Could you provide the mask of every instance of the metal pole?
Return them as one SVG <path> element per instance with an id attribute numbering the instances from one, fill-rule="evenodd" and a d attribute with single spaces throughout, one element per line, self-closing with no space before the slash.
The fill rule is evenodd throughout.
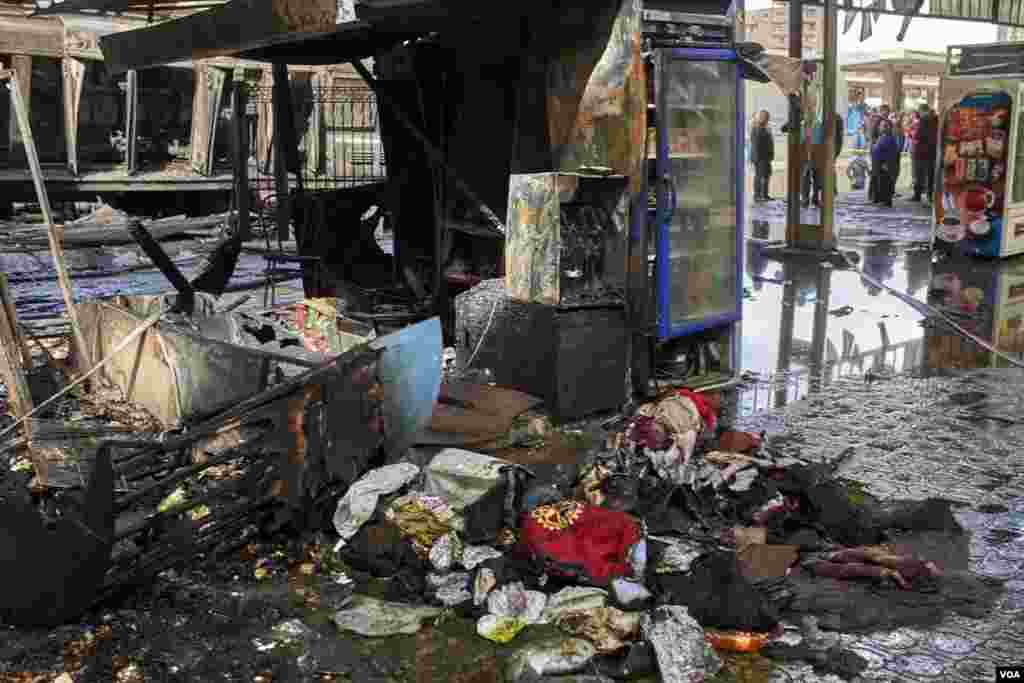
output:
<path id="1" fill-rule="evenodd" d="M 775 400 L 774 407 L 778 408 L 786 405 L 788 401 L 788 379 L 792 357 L 795 326 L 796 283 L 794 281 L 794 268 L 788 260 L 782 262 L 784 277 L 778 353 L 775 382 L 781 382 L 781 385 L 775 384 Z"/>
<path id="2" fill-rule="evenodd" d="M 818 393 L 826 382 L 824 361 L 827 335 L 828 310 L 830 299 L 830 290 L 833 267 L 830 263 L 821 263 L 819 267 L 811 348 L 809 393 Z"/>
<path id="3" fill-rule="evenodd" d="M 787 244 L 792 245 L 797 242 L 800 223 L 800 190 L 802 165 L 801 150 L 801 116 L 798 98 L 790 96 L 790 102 L 787 165 L 787 192 L 786 237 Z M 789 57 L 802 60 L 803 45 L 802 27 L 803 3 L 799 0 L 789 0 Z"/>
<path id="4" fill-rule="evenodd" d="M 824 0 L 824 19 L 823 100 L 823 136 L 825 145 L 824 174 L 822 181 L 822 195 L 820 208 L 821 222 L 821 247 L 831 249 L 834 245 L 834 203 L 836 188 L 835 160 L 836 152 L 835 131 L 836 127 L 837 47 L 837 11 L 836 0 Z"/>

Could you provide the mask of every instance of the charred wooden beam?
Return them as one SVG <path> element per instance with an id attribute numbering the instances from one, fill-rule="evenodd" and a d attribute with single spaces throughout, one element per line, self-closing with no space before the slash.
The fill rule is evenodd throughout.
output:
<path id="1" fill-rule="evenodd" d="M 234 0 L 222 6 L 137 30 L 114 33 L 100 38 L 100 44 L 107 67 L 116 72 L 146 68 L 183 60 L 233 55 L 279 42 L 296 40 L 307 34 L 333 32 L 336 27 L 337 9 L 336 0 Z"/>
<path id="2" fill-rule="evenodd" d="M 238 223 L 237 230 L 241 241 L 251 240 L 250 196 L 248 174 L 249 144 L 246 112 L 248 93 L 243 70 L 237 68 L 234 73 L 234 86 L 232 92 L 234 159 L 236 206 L 238 213 Z"/>
<path id="3" fill-rule="evenodd" d="M 68 167 L 72 174 L 77 176 L 79 171 L 77 149 L 80 105 L 84 84 L 86 69 L 86 65 L 83 61 L 65 56 L 62 60 L 63 88 L 63 105 Z"/>
<path id="4" fill-rule="evenodd" d="M 127 143 L 126 161 L 129 175 L 133 175 L 137 170 L 137 161 L 138 105 L 138 75 L 136 71 L 128 71 L 125 90 L 126 102 L 126 111 L 125 132 Z"/>
<path id="5" fill-rule="evenodd" d="M 32 75 L 32 57 L 25 54 L 10 54 L 10 66 L 22 97 L 27 121 L 30 114 L 30 99 Z M 8 136 L 9 142 L 9 152 L 12 158 L 23 158 L 25 153 L 23 133 L 19 125 L 19 120 L 15 104 L 12 98 L 10 105 L 11 114 L 9 118 L 10 124 Z"/>
<path id="6" fill-rule="evenodd" d="M 54 223 L 41 167 L 31 129 L 26 97 L 22 94 L 20 76 L 17 72 L 5 71 L 0 74 L 0 79 L 6 79 L 11 92 L 11 98 L 21 136 L 24 141 L 24 146 L 39 203 L 47 229 L 50 248 L 72 331 L 76 353 L 86 369 L 92 366 L 91 355 L 82 333 L 74 303 L 73 291 L 64 258 L 60 232 Z M 31 62 L 29 61 L 28 69 L 31 74 Z"/>
<path id="7" fill-rule="evenodd" d="M 129 222 L 128 229 L 130 233 L 142 249 L 178 292 L 180 297 L 177 308 L 189 314 L 193 311 L 194 307 L 195 290 L 155 239 L 149 233 L 139 220 Z"/>

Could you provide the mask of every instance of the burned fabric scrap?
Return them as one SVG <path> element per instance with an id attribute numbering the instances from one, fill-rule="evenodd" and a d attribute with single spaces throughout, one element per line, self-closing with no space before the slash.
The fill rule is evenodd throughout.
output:
<path id="1" fill-rule="evenodd" d="M 412 464 L 400 463 L 379 468 L 368 473 L 353 484 L 339 502 L 333 520 L 334 526 L 341 538 L 336 548 L 340 549 L 374 515 L 380 496 L 395 493 L 414 479 L 420 472 L 419 468 Z"/>
<path id="2" fill-rule="evenodd" d="M 639 639 L 641 614 L 623 612 L 613 607 L 604 607 L 591 610 L 568 612 L 559 616 L 556 623 L 563 630 L 570 634 L 585 638 L 595 645 L 598 653 L 605 654 L 616 652 L 624 648 L 628 642 Z"/>
<path id="3" fill-rule="evenodd" d="M 583 670 L 596 656 L 596 648 L 586 640 L 578 638 L 558 638 L 543 641 L 525 646 L 513 654 L 509 660 L 506 669 L 506 679 L 512 683 L 529 683 L 541 677 L 575 673 Z"/>
<path id="4" fill-rule="evenodd" d="M 571 500 L 552 505 L 538 507 L 524 518 L 516 553 L 541 563 L 550 574 L 571 578 L 605 586 L 613 576 L 630 576 L 633 570 L 629 563 L 629 553 L 641 536 L 639 526 L 629 515 Z"/>
<path id="5" fill-rule="evenodd" d="M 442 611 L 438 608 L 383 601 L 366 596 L 356 596 L 349 607 L 336 613 L 332 619 L 340 629 L 371 637 L 380 637 L 404 634 L 414 634 L 420 630 L 423 621 L 437 617 Z"/>

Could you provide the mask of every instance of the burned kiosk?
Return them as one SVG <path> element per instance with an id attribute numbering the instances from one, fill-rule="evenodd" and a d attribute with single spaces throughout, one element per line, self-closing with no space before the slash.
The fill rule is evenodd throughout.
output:
<path id="1" fill-rule="evenodd" d="M 697 345 L 723 374 L 732 373 L 732 326 L 738 317 L 736 244 L 742 168 L 737 152 L 735 95 L 741 93 L 731 43 L 731 10 L 720 1 L 642 4 L 639 0 L 571 1 L 557 4 L 537 1 L 484 6 L 467 2 L 362 0 L 353 5 L 355 20 L 339 22 L 333 32 L 232 30 L 241 7 L 237 1 L 190 17 L 102 39 L 107 60 L 124 68 L 142 68 L 203 53 L 272 61 L 279 76 L 284 65 L 351 62 L 377 94 L 388 176 L 381 185 L 324 193 L 296 190 L 285 208 L 282 226 L 292 217 L 301 254 L 322 257 L 332 273 L 366 287 L 370 274 L 406 288 L 443 316 L 448 343 L 456 345 L 463 365 L 490 370 L 495 382 L 544 397 L 559 417 L 567 419 L 620 406 L 631 391 L 631 364 L 641 378 L 653 375 L 648 342 L 701 334 Z M 678 93 L 689 92 L 688 110 L 662 125 L 689 163 L 670 190 L 647 172 L 667 173 L 667 155 L 656 165 L 644 165 L 650 128 L 658 128 L 647 93 L 649 73 L 655 79 L 666 72 L 681 90 L 666 101 L 675 112 Z M 671 70 L 649 68 L 643 45 L 644 10 L 679 10 L 714 15 L 704 22 L 672 16 L 661 27 L 694 47 L 713 39 L 720 52 L 669 53 Z M 359 218 L 370 205 L 384 205 L 395 231 L 392 255 L 372 254 L 374 266 L 365 276 L 341 265 L 364 260 Z M 649 227 L 647 189 L 660 196 L 662 229 Z M 706 194 L 715 190 L 711 204 L 691 207 L 690 198 Z M 676 227 L 692 233 L 699 214 L 700 229 L 687 241 L 675 238 Z M 650 255 L 660 249 L 667 255 L 655 260 L 655 278 L 650 278 Z M 654 315 L 647 301 L 653 296 L 664 315 Z M 689 256 L 670 267 L 666 259 L 681 253 Z M 283 145 L 295 145 L 294 137 L 281 133 Z"/>

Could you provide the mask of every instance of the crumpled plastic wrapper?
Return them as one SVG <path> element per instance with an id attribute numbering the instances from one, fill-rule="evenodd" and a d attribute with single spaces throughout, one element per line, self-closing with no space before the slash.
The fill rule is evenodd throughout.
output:
<path id="1" fill-rule="evenodd" d="M 612 580 L 611 584 L 612 592 L 618 604 L 628 608 L 632 608 L 645 602 L 653 597 L 652 593 L 641 583 L 620 577 Z"/>
<path id="2" fill-rule="evenodd" d="M 431 548 L 429 552 L 429 559 L 435 570 L 441 573 L 449 572 L 462 559 L 463 543 L 456 533 L 452 532 L 445 535 L 438 539 Z"/>
<path id="3" fill-rule="evenodd" d="M 531 681 L 541 677 L 575 673 L 581 671 L 587 667 L 596 655 L 596 649 L 589 641 L 578 638 L 554 638 L 524 646 L 510 656 L 506 666 L 506 680 L 515 683 Z"/>
<path id="4" fill-rule="evenodd" d="M 478 620 L 476 628 L 479 635 L 493 642 L 505 644 L 511 642 L 528 624 L 520 619 L 512 617 L 499 616 L 488 614 Z"/>
<path id="5" fill-rule="evenodd" d="M 676 573 L 684 573 L 689 571 L 693 562 L 705 552 L 700 546 L 690 545 L 677 539 L 666 537 L 652 537 L 652 539 L 665 544 L 665 548 L 662 556 L 654 571 L 659 574 Z"/>
<path id="6" fill-rule="evenodd" d="M 371 470 L 352 485 L 338 503 L 333 519 L 334 526 L 341 538 L 335 549 L 340 550 L 374 514 L 380 496 L 388 495 L 397 491 L 417 477 L 420 471 L 418 466 L 408 463 L 400 463 Z"/>
<path id="7" fill-rule="evenodd" d="M 473 597 L 474 605 L 478 607 L 483 606 L 486 602 L 488 596 L 497 584 L 497 580 L 493 571 L 488 568 L 481 568 L 476 574 L 473 584 Z"/>
<path id="8" fill-rule="evenodd" d="M 419 554 L 425 557 L 438 538 L 457 528 L 458 520 L 449 505 L 440 497 L 411 493 L 394 500 L 385 513 L 385 518 L 399 529 L 403 536 L 412 540 L 414 546 Z"/>
<path id="9" fill-rule="evenodd" d="M 721 668 L 722 662 L 706 640 L 704 630 L 696 620 L 691 617 L 685 607 L 674 605 L 657 606 L 651 613 L 642 615 L 641 626 L 643 636 L 654 648 L 662 682 L 667 683 L 689 683 L 716 674 Z"/>
<path id="10" fill-rule="evenodd" d="M 401 634 L 412 635 L 419 631 L 424 620 L 435 618 L 441 614 L 443 608 L 422 606 L 384 601 L 366 596 L 357 596 L 348 608 L 335 613 L 333 620 L 340 629 L 369 637 L 383 637 Z"/>
<path id="11" fill-rule="evenodd" d="M 641 614 L 624 612 L 614 607 L 605 607 L 597 609 L 564 613 L 558 617 L 557 626 L 571 635 L 581 636 L 592 642 L 599 654 L 609 654 L 621 650 L 627 643 L 638 639 L 640 630 Z"/>
<path id="12" fill-rule="evenodd" d="M 268 636 L 254 638 L 252 642 L 259 652 L 265 652 L 280 646 L 286 646 L 317 639 L 320 635 L 297 618 L 276 624 Z"/>
<path id="13" fill-rule="evenodd" d="M 595 587 L 577 586 L 569 586 L 550 596 L 543 615 L 544 621 L 553 622 L 562 614 L 577 611 L 584 611 L 606 607 L 608 600 L 608 591 Z"/>
<path id="14" fill-rule="evenodd" d="M 503 553 L 489 546 L 465 546 L 462 553 L 460 564 L 466 569 L 471 571 L 481 564 L 491 559 L 496 559 L 502 557 Z"/>
<path id="15" fill-rule="evenodd" d="M 543 617 L 548 598 L 543 592 L 526 590 L 522 582 L 513 582 L 505 585 L 490 592 L 487 599 L 488 610 L 492 615 L 516 618 L 527 624 L 544 623 Z"/>
<path id="16" fill-rule="evenodd" d="M 469 572 L 455 572 L 446 574 L 428 574 L 427 579 L 427 584 L 435 596 L 437 600 L 447 607 L 451 607 L 462 604 L 473 599 L 473 595 L 469 592 L 470 576 Z"/>
<path id="17" fill-rule="evenodd" d="M 501 482 L 503 468 L 512 467 L 512 463 L 470 451 L 452 448 L 446 448 L 436 455 L 425 469 L 424 493 L 433 496 L 438 496 L 446 500 L 453 510 L 460 512 L 476 502 Z"/>

